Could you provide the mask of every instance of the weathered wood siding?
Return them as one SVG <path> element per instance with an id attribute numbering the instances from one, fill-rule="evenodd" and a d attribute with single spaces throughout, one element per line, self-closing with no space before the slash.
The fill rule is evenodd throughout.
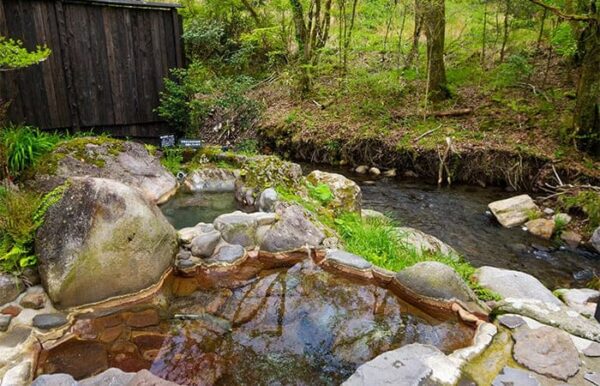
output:
<path id="1" fill-rule="evenodd" d="M 115 1 L 39 0 L 0 0 L 0 35 L 22 40 L 26 47 L 31 49 L 38 45 L 46 45 L 52 49 L 52 54 L 45 62 L 25 69 L 0 73 L 0 100 L 11 100 L 8 115 L 10 121 L 34 125 L 44 129 L 97 129 L 111 131 L 120 136 L 155 136 L 164 132 L 165 125 L 154 111 L 159 102 L 159 94 L 163 88 L 163 79 L 167 77 L 171 68 L 183 66 L 184 58 L 181 40 L 182 29 L 181 20 L 174 5 L 144 4 L 128 0 Z"/>

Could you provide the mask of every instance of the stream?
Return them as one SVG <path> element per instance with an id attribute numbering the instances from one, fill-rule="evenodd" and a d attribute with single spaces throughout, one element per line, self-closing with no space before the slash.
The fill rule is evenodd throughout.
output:
<path id="1" fill-rule="evenodd" d="M 459 185 L 439 188 L 435 185 L 420 181 L 385 178 L 376 181 L 375 185 L 364 184 L 369 178 L 340 170 L 333 170 L 356 181 L 361 187 L 363 194 L 363 208 L 375 209 L 387 214 L 403 226 L 413 227 L 435 236 L 453 247 L 476 267 L 487 265 L 526 272 L 536 277 L 551 289 L 574 287 L 583 287 L 593 276 L 594 271 L 600 272 L 600 256 L 582 248 L 574 249 L 536 237 L 519 228 L 506 229 L 502 227 L 488 211 L 487 206 L 490 202 L 511 197 L 519 193 L 510 193 L 501 188 L 491 187 L 484 188 L 473 186 Z"/>

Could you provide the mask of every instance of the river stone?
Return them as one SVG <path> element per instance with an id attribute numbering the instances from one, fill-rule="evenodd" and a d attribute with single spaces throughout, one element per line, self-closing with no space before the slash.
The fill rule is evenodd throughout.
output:
<path id="1" fill-rule="evenodd" d="M 57 307 L 72 307 L 104 300 L 113 297 L 137 292 L 158 282 L 168 268 L 177 250 L 177 235 L 158 207 L 147 200 L 140 191 L 113 180 L 90 178 L 73 178 L 62 199 L 47 211 L 44 223 L 36 233 L 35 248 L 38 255 L 40 275 L 46 292 Z"/>
<path id="2" fill-rule="evenodd" d="M 476 270 L 475 277 L 479 284 L 483 287 L 497 293 L 504 298 L 510 298 L 533 299 L 557 305 L 561 305 L 560 300 L 555 297 L 550 290 L 545 287 L 538 279 L 524 272 L 509 270 L 488 266 L 484 266 Z"/>
<path id="3" fill-rule="evenodd" d="M 362 219 L 367 221 L 372 220 L 380 220 L 384 221 L 388 219 L 386 215 L 378 211 L 369 209 L 362 209 L 361 211 L 361 215 Z"/>
<path id="4" fill-rule="evenodd" d="M 167 170 L 162 166 L 159 157 L 151 155 L 142 143 L 130 142 L 124 142 L 112 139 L 101 140 L 105 142 L 98 145 L 99 138 L 77 138 L 60 145 L 50 154 L 39 163 L 57 163 L 56 170 L 49 175 L 37 175 L 35 184 L 43 190 L 50 190 L 73 177 L 90 177 L 111 179 L 141 190 L 150 201 L 157 203 L 165 202 L 177 190 L 177 179 Z M 89 143 L 85 144 L 86 139 Z"/>
<path id="5" fill-rule="evenodd" d="M 246 255 L 245 249 L 240 245 L 224 245 L 219 248 L 215 255 L 209 259 L 206 260 L 207 263 L 233 264 Z"/>
<path id="6" fill-rule="evenodd" d="M 564 305 L 557 305 L 532 299 L 520 299 L 508 298 L 495 305 L 494 312 L 497 314 L 516 314 L 528 317 L 541 323 L 561 329 L 575 336 L 597 342 L 600 342 L 600 323 L 586 318 L 582 316 L 577 312 Z"/>
<path id="7" fill-rule="evenodd" d="M 526 222 L 525 225 L 530 233 L 538 237 L 548 240 L 552 237 L 555 227 L 555 221 L 541 218 L 540 219 L 536 219 Z"/>
<path id="8" fill-rule="evenodd" d="M 448 245 L 437 238 L 414 228 L 406 227 L 395 228 L 401 242 L 405 245 L 414 249 L 420 256 L 424 253 L 441 254 L 446 256 L 453 257 L 458 260 L 459 256 L 458 252 Z"/>
<path id="9" fill-rule="evenodd" d="M 583 238 L 582 237 L 579 233 L 572 231 L 566 230 L 568 231 L 563 231 L 560 235 L 560 239 L 566 243 L 566 244 L 572 248 L 577 248 L 581 242 Z"/>
<path id="10" fill-rule="evenodd" d="M 32 362 L 29 360 L 25 360 L 11 368 L 5 373 L 0 384 L 0 386 L 19 386 L 28 384 L 31 382 Z"/>
<path id="11" fill-rule="evenodd" d="M 360 213 L 361 209 L 362 194 L 359 186 L 353 181 L 339 174 L 324 172 L 316 170 L 307 175 L 307 179 L 312 185 L 316 186 L 322 184 L 327 185 L 333 195 L 333 199 L 328 204 L 329 207 L 335 210 Z"/>
<path id="12" fill-rule="evenodd" d="M 221 234 L 217 231 L 213 231 L 213 232 L 202 234 L 194 238 L 191 243 L 191 251 L 193 256 L 204 258 L 209 258 L 213 254 L 215 249 L 217 245 L 221 239 Z"/>
<path id="13" fill-rule="evenodd" d="M 0 273 L 0 305 L 3 305 L 12 301 L 16 299 L 19 295 L 25 288 L 21 281 L 15 276 L 7 274 Z"/>
<path id="14" fill-rule="evenodd" d="M 565 381 L 577 373 L 581 363 L 578 352 L 575 346 L 567 333 L 558 329 L 546 326 L 535 329 L 530 329 L 526 327 L 520 328 L 513 333 L 513 338 L 515 342 L 513 349 L 513 355 L 516 361 L 527 368 L 540 374 L 547 375 Z"/>
<path id="15" fill-rule="evenodd" d="M 258 202 L 258 209 L 263 212 L 274 212 L 276 204 L 278 200 L 278 195 L 275 189 L 269 188 L 263 191 L 260 195 Z"/>
<path id="16" fill-rule="evenodd" d="M 492 386 L 538 386 L 540 385 L 539 381 L 530 373 L 524 370 L 507 367 L 504 367 L 500 374 L 492 381 Z"/>
<path id="17" fill-rule="evenodd" d="M 415 386 L 424 385 L 444 385 L 455 384 L 460 376 L 460 370 L 453 362 L 434 346 L 415 343 L 390 351 L 385 352 L 360 366 L 342 385 L 347 386 L 395 385 Z"/>
<path id="18" fill-rule="evenodd" d="M 2 314 L 1 316 L 0 314 L 0 332 L 4 332 L 8 330 L 10 324 L 13 317 L 10 315 L 6 315 Z"/>
<path id="19" fill-rule="evenodd" d="M 186 227 L 188 228 L 183 228 L 177 231 L 178 238 L 181 243 L 186 244 L 190 244 L 194 238 L 204 233 L 199 227 Z"/>
<path id="20" fill-rule="evenodd" d="M 310 214 L 305 211 L 302 207 L 297 205 L 285 206 L 281 205 L 276 211 L 280 217 L 279 221 L 273 225 L 265 234 L 260 246 L 261 250 L 269 252 L 283 252 L 297 250 L 307 245 L 313 247 L 319 246 L 325 238 L 324 233 L 312 223 L 309 218 Z"/>
<path id="21" fill-rule="evenodd" d="M 533 200 L 529 195 L 520 195 L 507 199 L 493 202 L 488 205 L 489 208 L 501 225 L 508 228 L 518 226 L 526 222 L 532 212 L 539 212 L 539 209 Z"/>
<path id="22" fill-rule="evenodd" d="M 373 265 L 362 257 L 355 255 L 345 251 L 339 250 L 334 250 L 330 249 L 326 251 L 325 258 L 328 261 L 332 261 L 336 264 L 344 265 L 353 268 L 361 270 L 366 270 L 371 268 Z"/>
<path id="23" fill-rule="evenodd" d="M 185 179 L 183 183 L 184 190 L 195 193 L 204 192 L 233 192 L 235 189 L 236 174 L 232 169 L 214 168 L 205 168 L 191 172 Z"/>
<path id="24" fill-rule="evenodd" d="M 255 218 L 246 213 L 237 210 L 236 212 L 222 215 L 216 218 L 212 225 L 220 232 L 223 239 L 224 240 L 229 243 L 242 245 L 243 247 L 250 248 L 254 247 L 256 243 L 256 231 L 258 224 Z"/>
<path id="25" fill-rule="evenodd" d="M 584 379 L 588 381 L 593 385 L 596 386 L 600 386 L 600 372 L 586 372 L 584 375 Z"/>
<path id="26" fill-rule="evenodd" d="M 514 329 L 521 326 L 526 323 L 524 319 L 518 316 L 514 315 L 500 315 L 498 318 L 499 322 L 506 327 L 510 329 Z"/>
<path id="27" fill-rule="evenodd" d="M 128 385 L 135 376 L 135 373 L 128 373 L 116 368 L 110 368 L 95 376 L 79 381 L 79 386 L 113 386 Z"/>
<path id="28" fill-rule="evenodd" d="M 557 295 L 566 305 L 575 310 L 584 316 L 590 318 L 592 318 L 595 312 L 598 302 L 600 302 L 600 291 L 585 288 L 583 289 L 561 289 L 554 291 Z"/>
<path id="29" fill-rule="evenodd" d="M 589 241 L 593 248 L 595 248 L 598 253 L 600 253 L 600 227 L 598 227 L 593 233 L 591 238 L 590 241 Z"/>
<path id="30" fill-rule="evenodd" d="M 42 314 L 36 315 L 33 319 L 33 326 L 40 329 L 44 330 L 48 330 L 59 327 L 65 325 L 68 321 L 64 314 L 56 313 L 51 314 Z"/>
<path id="31" fill-rule="evenodd" d="M 68 374 L 59 373 L 57 374 L 45 374 L 40 376 L 33 381 L 32 386 L 78 386 L 79 384 L 72 376 Z"/>
<path id="32" fill-rule="evenodd" d="M 419 295 L 437 300 L 448 301 L 458 300 L 472 311 L 478 311 L 483 313 L 476 296 L 454 269 L 442 263 L 431 261 L 416 264 L 397 273 L 393 279 Z"/>
<path id="33" fill-rule="evenodd" d="M 361 165 L 357 167 L 356 167 L 354 171 L 358 174 L 366 174 L 368 172 L 369 168 L 367 165 Z"/>

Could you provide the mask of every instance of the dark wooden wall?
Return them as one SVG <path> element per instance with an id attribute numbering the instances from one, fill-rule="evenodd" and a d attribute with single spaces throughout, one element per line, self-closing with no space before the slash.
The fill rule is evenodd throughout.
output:
<path id="1" fill-rule="evenodd" d="M 150 137 L 162 134 L 169 130 L 153 110 L 159 105 L 159 94 L 163 88 L 163 79 L 168 76 L 170 68 L 183 66 L 184 57 L 181 39 L 182 25 L 175 6 L 167 4 L 149 4 L 128 0 L 79 1 L 75 0 L 0 0 L 0 35 L 21 40 L 29 50 L 44 43 L 53 51 L 49 59 L 40 64 L 24 69 L 0 73 L 0 100 L 10 100 L 8 119 L 13 122 L 31 124 L 44 129 L 99 130 L 112 132 L 118 136 Z"/>

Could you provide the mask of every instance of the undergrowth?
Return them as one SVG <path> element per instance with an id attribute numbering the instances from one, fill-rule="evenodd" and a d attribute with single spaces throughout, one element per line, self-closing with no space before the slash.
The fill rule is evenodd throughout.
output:
<path id="1" fill-rule="evenodd" d="M 587 218 L 587 223 L 586 228 L 590 233 L 600 226 L 600 193 L 591 190 L 589 191 L 581 191 L 574 195 L 567 195 L 559 197 L 559 204 L 563 210 L 568 211 L 574 210 L 582 212 Z"/>
<path id="2" fill-rule="evenodd" d="M 35 232 L 43 223 L 45 214 L 49 208 L 61 199 L 68 186 L 67 182 L 43 196 L 34 192 L 18 190 L 6 187 L 0 187 L 0 271 L 15 274 L 20 273 L 23 269 L 37 264 L 37 258 L 34 252 L 34 244 Z"/>

